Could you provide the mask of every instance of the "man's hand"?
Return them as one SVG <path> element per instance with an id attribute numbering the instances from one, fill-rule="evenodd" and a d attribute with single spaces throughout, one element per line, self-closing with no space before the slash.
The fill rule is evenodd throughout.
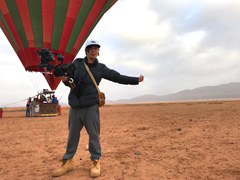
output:
<path id="1" fill-rule="evenodd" d="M 142 82 L 144 80 L 144 76 L 142 76 L 142 73 L 139 77 L 139 82 Z"/>
<path id="2" fill-rule="evenodd" d="M 68 78 L 69 77 L 64 76 L 60 76 L 60 77 L 62 81 L 62 82 L 66 82 Z"/>

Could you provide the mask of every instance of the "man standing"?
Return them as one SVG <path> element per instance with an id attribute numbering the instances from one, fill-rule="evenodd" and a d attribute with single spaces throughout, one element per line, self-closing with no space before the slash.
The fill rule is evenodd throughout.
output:
<path id="1" fill-rule="evenodd" d="M 30 107 L 31 101 L 31 97 L 29 97 L 29 98 L 26 105 L 26 117 L 29 117 L 30 115 Z"/>
<path id="2" fill-rule="evenodd" d="M 69 133 L 67 147 L 66 152 L 63 157 L 62 161 L 63 161 L 62 167 L 61 167 L 53 173 L 53 176 L 60 176 L 74 169 L 73 157 L 76 152 L 78 145 L 80 137 L 80 132 L 84 125 L 89 136 L 89 151 L 91 155 L 91 159 L 92 163 L 90 174 L 91 177 L 98 177 L 100 174 L 100 159 L 101 155 L 100 134 L 100 124 L 99 109 L 98 105 L 99 101 L 97 89 L 92 80 L 87 70 L 86 69 L 85 64 L 88 66 L 98 86 L 102 78 L 118 83 L 123 84 L 127 84 L 136 85 L 144 80 L 144 76 L 140 75 L 139 77 L 131 77 L 123 75 L 114 70 L 110 69 L 104 64 L 99 62 L 97 58 L 99 54 L 99 50 L 100 46 L 97 40 L 89 40 L 86 42 L 85 49 L 86 56 L 84 59 L 76 58 L 73 63 L 76 68 L 73 78 L 77 88 L 71 90 L 68 97 L 69 104 L 71 107 L 69 111 Z M 63 82 L 66 86 L 70 86 L 68 79 L 68 77 L 62 76 L 61 78 Z"/>

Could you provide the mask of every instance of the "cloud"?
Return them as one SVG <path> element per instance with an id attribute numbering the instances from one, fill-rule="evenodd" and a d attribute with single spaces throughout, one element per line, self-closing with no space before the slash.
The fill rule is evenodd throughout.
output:
<path id="1" fill-rule="evenodd" d="M 125 73 L 132 72 L 137 73 L 137 69 L 146 76 L 146 80 L 143 84 L 150 87 L 144 89 L 144 93 L 166 94 L 173 93 L 186 88 L 194 88 L 207 85 L 215 85 L 234 81 L 238 81 L 239 69 L 238 62 L 239 52 L 238 48 L 239 38 L 238 34 L 239 26 L 240 9 L 239 2 L 234 0 L 226 1 L 225 0 L 219 1 L 214 0 L 206 1 L 199 0 L 195 1 L 188 0 L 174 1 L 174 3 L 170 1 L 164 1 L 151 0 L 143 2 L 133 1 L 129 2 L 125 1 L 120 4 L 114 17 L 109 26 L 111 29 L 104 37 L 108 40 L 106 44 L 109 44 L 108 49 L 111 54 L 112 65 L 116 68 Z M 132 9 L 137 4 L 140 6 Z"/>
<path id="2" fill-rule="evenodd" d="M 240 20 L 240 2 L 235 0 L 231 0 L 227 1 L 223 0 L 218 1 L 214 0 L 206 1 L 199 0 L 195 1 L 188 0 L 175 2 L 173 3 L 170 1 L 160 1 L 150 0 L 150 8 L 158 17 L 158 22 L 166 21 L 170 22 L 174 30 L 174 34 L 180 36 L 196 31 L 202 31 L 206 32 L 206 37 L 202 43 L 202 48 L 210 46 L 222 46 L 225 48 L 237 48 L 237 43 L 240 39 L 236 35 L 236 34 L 240 27 L 239 23 L 235 23 Z M 163 10 L 158 10 L 161 6 Z"/>

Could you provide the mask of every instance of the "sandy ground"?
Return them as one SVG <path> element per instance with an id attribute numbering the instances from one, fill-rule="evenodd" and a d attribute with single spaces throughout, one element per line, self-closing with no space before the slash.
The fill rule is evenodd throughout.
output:
<path id="1" fill-rule="evenodd" d="M 101 159 L 101 176 L 96 179 L 102 180 L 167 180 L 171 179 L 206 180 L 240 180 L 240 101 L 203 101 L 201 102 L 189 102 L 144 104 L 110 105 L 100 108 L 101 118 L 101 142 L 103 155 Z M 75 170 L 61 177 L 55 178 L 51 178 L 51 173 L 56 169 L 61 166 L 60 160 L 65 151 L 68 134 L 68 107 L 62 107 L 62 115 L 54 117 L 25 117 L 25 111 L 13 110 L 15 108 L 10 108 L 4 109 L 3 116 L 0 120 L 0 155 L 1 159 L 0 168 L 0 180 L 47 180 L 54 179 L 58 180 L 93 179 L 89 177 L 90 163 L 90 155 L 86 147 L 88 143 L 88 137 L 85 129 L 82 130 L 81 137 L 77 153 L 74 157 Z"/>

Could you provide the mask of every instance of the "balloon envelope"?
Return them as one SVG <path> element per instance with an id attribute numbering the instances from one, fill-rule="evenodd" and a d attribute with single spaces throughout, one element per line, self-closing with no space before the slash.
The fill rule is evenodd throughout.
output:
<path id="1" fill-rule="evenodd" d="M 45 70 L 39 67 L 40 58 L 37 54 L 37 49 L 44 48 L 48 48 L 53 52 L 57 52 L 64 56 L 64 63 L 72 62 L 85 41 L 92 31 L 100 19 L 104 14 L 117 0 L 0 0 L 0 26 L 19 58 L 26 71 L 44 72 Z M 54 76 L 48 73 L 43 73 L 43 74 L 52 90 L 55 90 L 60 82 L 60 78 Z"/>

